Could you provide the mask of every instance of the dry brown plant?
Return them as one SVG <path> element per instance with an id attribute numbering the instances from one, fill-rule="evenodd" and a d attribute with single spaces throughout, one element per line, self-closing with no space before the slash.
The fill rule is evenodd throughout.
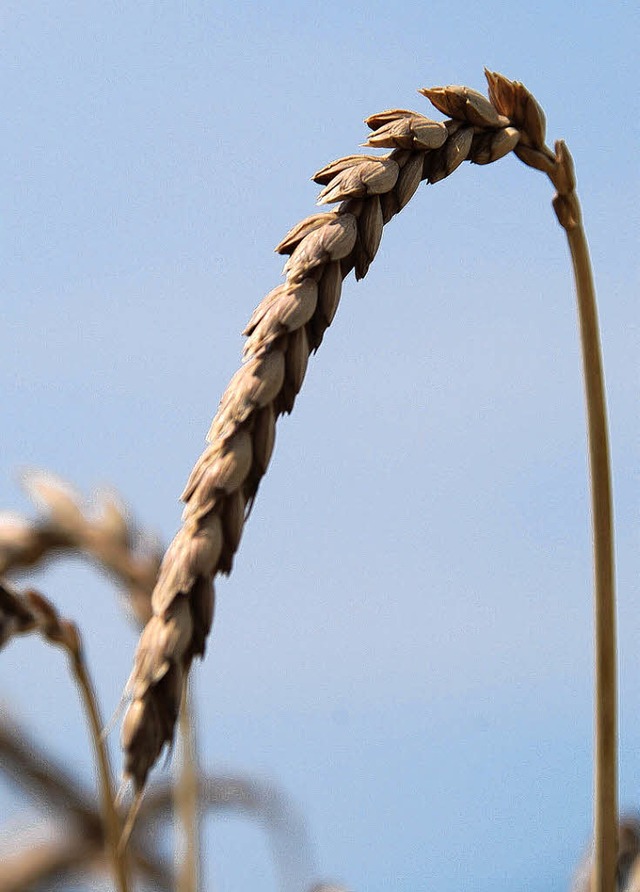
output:
<path id="1" fill-rule="evenodd" d="M 288 257 L 284 267 L 285 282 L 272 290 L 257 307 L 246 326 L 243 364 L 225 390 L 207 436 L 208 445 L 195 464 L 181 497 L 185 504 L 182 526 L 166 552 L 152 599 L 153 614 L 140 639 L 127 689 L 131 702 L 123 723 L 124 772 L 140 796 L 150 770 L 165 745 L 172 741 L 183 690 L 193 657 L 203 656 L 213 617 L 215 576 L 230 573 L 245 523 L 274 448 L 276 418 L 291 411 L 303 382 L 310 354 L 318 348 L 337 310 L 344 278 L 353 270 L 357 281 L 365 276 L 378 250 L 384 226 L 409 202 L 423 179 L 433 184 L 449 176 L 465 160 L 478 164 L 492 163 L 513 151 L 526 164 L 547 174 L 557 192 L 552 202 L 558 219 L 567 234 L 576 279 L 585 376 L 594 519 L 594 554 L 596 585 L 596 862 L 598 866 L 594 892 L 613 892 L 617 825 L 615 645 L 611 503 L 606 416 L 594 291 L 571 154 L 562 140 L 551 150 L 545 143 L 545 117 L 540 105 L 523 85 L 487 70 L 489 97 L 461 85 L 420 90 L 447 119 L 440 123 L 408 109 L 390 109 L 365 120 L 372 132 L 366 146 L 392 150 L 384 156 L 353 154 L 326 165 L 312 177 L 322 187 L 318 204 L 337 204 L 336 210 L 311 215 L 293 228 L 275 249 Z"/>
<path id="2" fill-rule="evenodd" d="M 32 834 L 33 821 L 19 821 L 10 827 L 0 827 L 0 892 L 23 892 L 35 888 L 50 888 L 55 884 L 104 877 L 110 866 L 103 819 L 95 796 L 63 765 L 52 757 L 6 710 L 0 708 L 0 771 L 40 806 L 49 818 L 36 839 Z M 283 891 L 301 890 L 314 872 L 311 849 L 305 825 L 290 801 L 276 787 L 243 775 L 215 774 L 199 771 L 197 777 L 199 819 L 234 814 L 257 824 L 266 834 Z M 172 783 L 160 783 L 149 788 L 128 847 L 131 880 L 137 880 L 143 887 L 168 892 L 183 888 L 181 873 L 194 862 L 188 857 L 178 858 L 174 871 L 163 855 L 163 834 L 166 828 L 175 828 L 176 790 Z"/>
<path id="3" fill-rule="evenodd" d="M 68 657 L 71 674 L 78 689 L 87 720 L 90 735 L 94 749 L 100 784 L 100 799 L 108 853 L 110 858 L 115 882 L 119 892 L 128 892 L 126 855 L 120 846 L 121 830 L 120 820 L 115 803 L 115 796 L 111 771 L 102 732 L 104 727 L 97 701 L 94 688 L 84 656 L 81 638 L 76 624 L 61 617 L 54 605 L 43 596 L 33 590 L 20 593 L 5 582 L 0 582 L 0 647 L 4 645 L 17 635 L 34 632 L 40 634 L 47 642 L 63 649 Z"/>
<path id="4" fill-rule="evenodd" d="M 423 180 L 433 185 L 451 175 L 465 160 L 487 165 L 513 152 L 528 166 L 546 173 L 556 190 L 552 205 L 567 236 L 576 280 L 586 396 L 593 511 L 596 624 L 595 845 L 587 882 L 591 892 L 614 892 L 622 857 L 630 853 L 618 841 L 617 804 L 616 653 L 610 477 L 605 399 L 594 289 L 571 155 L 561 140 L 551 150 L 545 143 L 545 115 L 524 85 L 487 70 L 488 97 L 461 85 L 420 90 L 447 119 L 439 122 L 407 109 L 390 109 L 365 119 L 371 131 L 366 147 L 391 150 L 385 155 L 353 154 L 326 165 L 312 177 L 322 188 L 318 203 L 336 205 L 333 210 L 313 214 L 290 230 L 275 250 L 286 257 L 283 283 L 274 288 L 255 309 L 246 327 L 243 362 L 225 390 L 207 436 L 208 444 L 193 468 L 181 497 L 185 503 L 182 525 L 160 563 L 158 547 L 140 549 L 133 526 L 118 501 L 104 496 L 97 508 L 86 505 L 71 488 L 49 475 L 31 474 L 24 479 L 29 492 L 46 510 L 37 521 L 0 517 L 0 575 L 34 567 L 62 553 L 83 554 L 123 585 L 136 620 L 144 626 L 126 691 L 130 701 L 123 723 L 124 775 L 134 783 L 135 797 L 128 828 L 136 815 L 143 826 L 159 816 L 165 806 L 161 795 L 141 801 L 149 773 L 164 747 L 173 743 L 178 715 L 182 712 L 184 756 L 176 803 L 189 851 L 177 880 L 181 892 L 197 888 L 198 803 L 214 801 L 198 770 L 187 706 L 187 683 L 193 658 L 204 654 L 214 614 L 214 577 L 230 573 L 245 524 L 273 452 L 277 417 L 291 412 L 305 376 L 310 354 L 318 349 L 337 311 L 344 279 L 353 271 L 357 280 L 364 278 L 379 248 L 384 226 L 408 203 Z M 128 853 L 125 849 L 104 739 L 103 726 L 75 624 L 63 618 L 47 599 L 33 591 L 20 592 L 0 580 L 0 647 L 17 635 L 36 633 L 66 652 L 86 713 L 100 778 L 100 810 L 57 782 L 45 795 L 66 797 L 69 811 L 85 815 L 89 833 L 70 837 L 58 849 L 43 846 L 29 865 L 16 859 L 5 888 L 25 886 L 31 867 L 38 876 L 71 873 L 108 857 L 118 890 L 127 892 L 130 865 L 146 856 L 133 835 Z M 637 878 L 635 836 L 627 834 L 634 844 L 628 874 Z M 167 874 L 147 859 L 161 887 Z"/>
<path id="5" fill-rule="evenodd" d="M 276 788 L 269 784 L 241 776 L 223 775 L 210 775 L 200 773 L 197 780 L 199 805 L 202 813 L 239 814 L 252 820 L 265 831 L 279 876 L 281 889 L 293 892 L 304 888 L 314 870 L 311 848 L 304 822 L 287 798 Z M 176 807 L 175 792 L 171 786 L 156 785 L 150 788 L 141 807 L 136 827 L 141 823 L 153 839 L 165 821 L 171 821 Z M 180 882 L 180 870 L 176 879 Z"/>
<path id="6" fill-rule="evenodd" d="M 109 870 L 109 856 L 104 824 L 99 805 L 92 794 L 63 766 L 55 760 L 4 710 L 0 708 L 0 770 L 21 790 L 43 808 L 51 825 L 45 839 L 33 840 L 27 823 L 18 822 L 10 829 L 0 827 L 0 892 L 19 892 L 92 875 L 103 875 Z M 137 832 L 132 838 L 128 853 L 133 875 L 140 878 L 145 886 L 168 892 L 174 888 L 173 873 L 147 842 L 148 831 L 142 815 Z"/>
<path id="7" fill-rule="evenodd" d="M 618 852 L 616 870 L 616 879 L 619 892 L 640 892 L 640 817 L 636 815 L 628 815 L 620 819 L 618 830 Z M 576 872 L 571 892 L 591 892 L 595 884 L 594 852 L 593 848 L 585 855 Z"/>
<path id="8" fill-rule="evenodd" d="M 67 555 L 82 555 L 100 568 L 123 589 L 127 604 L 137 623 L 143 626 L 151 616 L 150 596 L 156 581 L 163 551 L 156 537 L 140 530 L 120 497 L 110 490 L 99 492 L 88 502 L 67 482 L 49 472 L 31 470 L 20 475 L 23 488 L 41 512 L 34 520 L 0 512 L 0 576 L 37 568 L 49 561 Z"/>
<path id="9" fill-rule="evenodd" d="M 190 698 L 185 697 L 180 719 L 180 735 L 175 783 L 150 788 L 126 850 L 129 878 L 139 880 L 145 888 L 190 892 L 200 887 L 199 837 L 205 815 L 235 812 L 259 823 L 267 833 L 283 889 L 300 889 L 314 872 L 305 828 L 289 801 L 276 789 L 243 776 L 218 776 L 205 773 L 199 766 Z M 20 573 L 37 569 L 62 556 L 82 556 L 107 573 L 124 590 L 129 616 L 141 626 L 150 614 L 150 599 L 162 552 L 155 538 L 134 523 L 122 500 L 112 492 L 100 494 L 88 502 L 68 483 L 46 471 L 23 474 L 24 488 L 41 510 L 35 520 L 0 513 L 0 572 Z M 14 892 L 103 875 L 109 870 L 110 857 L 106 823 L 96 800 L 0 708 L 0 771 L 59 818 L 41 827 L 45 833 L 34 838 L 27 825 L 0 829 L 0 841 L 10 833 L 12 843 L 0 857 L 0 892 Z M 74 645 L 76 626 L 62 619 L 51 603 L 32 592 L 20 592 L 8 583 L 0 583 L 0 649 L 18 635 L 40 632 L 49 643 Z M 163 860 L 161 830 L 169 823 L 178 837 L 174 870 Z M 113 838 L 114 845 L 123 840 L 118 831 Z M 93 728 L 99 732 L 100 720 Z"/>
<path id="10" fill-rule="evenodd" d="M 393 149 L 386 156 L 352 155 L 327 165 L 312 178 L 323 187 L 319 197 L 320 204 L 339 203 L 337 210 L 312 215 L 293 228 L 275 249 L 287 257 L 284 283 L 273 289 L 254 311 L 244 332 L 247 337 L 242 364 L 223 395 L 207 436 L 209 444 L 195 465 L 184 490 L 183 525 L 166 552 L 152 599 L 153 615 L 142 634 L 128 688 L 132 700 L 122 728 L 126 773 L 140 791 L 163 746 L 172 740 L 183 686 L 193 657 L 203 654 L 213 615 L 215 575 L 230 572 L 243 527 L 273 451 L 276 418 L 291 411 L 305 375 L 310 352 L 317 350 L 337 310 L 343 280 L 353 269 L 357 280 L 365 275 L 378 250 L 384 225 L 407 204 L 423 179 L 435 183 L 452 173 L 466 159 L 485 164 L 504 156 L 522 139 L 538 147 L 542 116 L 533 100 L 528 120 L 518 120 L 518 128 L 482 95 L 462 87 L 430 92 L 435 106 L 456 116 L 445 122 L 436 122 L 414 112 L 398 109 L 371 116 L 366 122 L 373 132 L 366 145 Z"/>

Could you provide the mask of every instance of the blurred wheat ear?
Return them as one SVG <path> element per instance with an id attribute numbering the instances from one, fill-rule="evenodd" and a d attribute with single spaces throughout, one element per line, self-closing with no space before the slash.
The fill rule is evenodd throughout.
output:
<path id="1" fill-rule="evenodd" d="M 407 109 L 388 109 L 365 120 L 372 132 L 366 146 L 392 150 L 386 155 L 349 155 L 327 165 L 313 176 L 322 187 L 319 204 L 338 204 L 334 211 L 313 214 L 294 227 L 275 249 L 289 257 L 284 268 L 285 282 L 272 290 L 254 311 L 246 328 L 243 364 L 224 392 L 208 435 L 209 445 L 197 461 L 184 490 L 183 525 L 166 552 L 152 599 L 153 615 L 142 632 L 128 686 L 131 701 L 122 728 L 125 768 L 139 795 L 163 747 L 172 741 L 183 690 L 193 657 L 203 655 L 213 616 L 215 575 L 230 572 L 243 527 L 273 451 L 276 418 L 291 411 L 305 375 L 310 352 L 317 350 L 336 312 L 344 278 L 353 270 L 357 280 L 364 277 L 378 250 L 384 225 L 408 203 L 423 179 L 433 184 L 449 176 L 465 159 L 478 164 L 492 163 L 513 151 L 524 163 L 547 174 L 556 190 L 552 205 L 567 235 L 576 280 L 586 391 L 593 506 L 596 619 L 596 795 L 594 892 L 614 892 L 617 826 L 615 621 L 610 479 L 606 412 L 594 289 L 571 156 L 564 142 L 556 142 L 554 152 L 545 145 L 545 116 L 539 104 L 525 86 L 488 70 L 489 98 L 463 85 L 420 90 L 448 119 L 440 123 Z"/>

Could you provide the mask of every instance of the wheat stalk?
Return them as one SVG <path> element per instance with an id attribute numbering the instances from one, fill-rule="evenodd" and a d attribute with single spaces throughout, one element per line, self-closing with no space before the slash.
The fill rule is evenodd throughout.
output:
<path id="1" fill-rule="evenodd" d="M 50 844 L 16 846 L 16 830 L 11 831 L 9 852 L 5 854 L 0 834 L 0 892 L 15 892 L 52 881 L 62 872 L 67 882 L 104 869 L 104 826 L 94 797 L 4 710 L 0 708 L 0 770 L 40 803 L 60 837 L 61 825 L 67 831 L 62 838 Z M 265 831 L 283 889 L 301 889 L 314 873 L 310 842 L 304 821 L 286 795 L 275 787 L 242 775 L 213 775 L 199 770 L 194 780 L 198 789 L 199 810 L 203 816 L 231 814 L 253 822 Z M 145 884 L 162 890 L 179 889 L 181 864 L 174 874 L 159 853 L 163 849 L 164 825 L 174 824 L 176 790 L 171 784 L 149 787 L 141 809 L 129 853 L 129 859 L 137 877 Z M 3 835 L 9 841 L 9 832 Z"/>
<path id="2" fill-rule="evenodd" d="M 196 779 L 198 791 L 199 808 L 202 814 L 234 814 L 252 821 L 265 831 L 282 890 L 300 890 L 315 872 L 310 842 L 304 821 L 286 795 L 275 787 L 248 777 L 227 775 L 212 776 L 201 772 Z M 138 822 L 143 822 L 144 829 L 157 834 L 163 820 L 172 820 L 175 810 L 175 791 L 169 786 L 150 786 L 139 813 Z"/>
<path id="3" fill-rule="evenodd" d="M 80 695 L 85 712 L 94 749 L 100 784 L 101 807 L 114 877 L 119 892 L 127 892 L 128 886 L 125 859 L 118 847 L 121 834 L 119 817 L 116 809 L 111 770 L 102 733 L 103 725 L 94 689 L 84 657 L 82 643 L 78 628 L 74 623 L 61 617 L 53 604 L 40 594 L 30 589 L 23 594 L 15 590 L 6 583 L 0 581 L 0 646 L 4 646 L 14 636 L 36 631 L 48 642 L 63 649 L 68 656 L 71 673 Z"/>
<path id="4" fill-rule="evenodd" d="M 57 840 L 36 846 L 14 829 L 1 834 L 7 839 L 9 852 L 0 856 L 0 892 L 18 892 L 63 879 L 70 883 L 73 878 L 95 871 L 104 872 L 105 850 L 104 824 L 94 798 L 19 725 L 4 710 L 0 709 L 0 770 L 40 803 L 43 812 L 50 820 Z M 146 882 L 166 892 L 174 887 L 173 879 L 168 869 L 148 846 L 142 833 L 134 839 L 129 855 L 136 872 Z M 66 831 L 60 839 L 62 825 Z M 0 849 L 5 849 L 0 836 Z M 18 837 L 21 845 L 15 844 Z"/>
<path id="5" fill-rule="evenodd" d="M 177 769 L 174 790 L 174 805 L 178 836 L 176 848 L 176 892 L 197 892 L 200 886 L 201 860 L 201 836 L 199 790 L 199 772 L 195 724 L 190 685 L 184 685 L 179 720 L 180 758 Z"/>
<path id="6" fill-rule="evenodd" d="M 0 708 L 0 770 L 40 803 L 42 811 L 49 817 L 58 837 L 63 825 L 66 832 L 63 837 L 50 844 L 16 846 L 16 829 L 0 834 L 0 892 L 18 892 L 52 880 L 63 871 L 68 882 L 94 872 L 104 872 L 105 850 L 104 824 L 93 796 L 4 710 Z M 193 780 L 198 789 L 198 810 L 203 815 L 231 814 L 253 822 L 265 831 L 283 889 L 301 889 L 315 872 L 309 839 L 304 821 L 288 797 L 276 787 L 243 775 L 213 774 L 198 770 Z M 174 785 L 150 786 L 141 809 L 129 853 L 129 859 L 137 877 L 145 884 L 162 890 L 179 889 L 182 865 L 178 864 L 174 874 L 160 853 L 164 848 L 164 824 L 175 826 L 176 790 Z M 11 845 L 4 853 L 3 836 Z"/>
<path id="7" fill-rule="evenodd" d="M 27 851 L 2 858 L 0 870 L 0 892 L 20 892 L 41 888 L 64 888 L 59 884 L 85 869 L 88 861 L 97 854 L 96 848 L 88 838 L 79 836 L 59 841 L 32 843 Z"/>
<path id="8" fill-rule="evenodd" d="M 611 503 L 605 405 L 593 288 L 571 157 L 563 141 L 556 144 L 554 153 L 545 144 L 545 115 L 532 94 L 523 85 L 488 70 L 489 99 L 466 87 L 454 86 L 420 90 L 449 120 L 439 123 L 407 109 L 392 109 L 365 120 L 373 132 L 365 145 L 392 149 L 386 156 L 349 155 L 326 166 L 312 178 L 323 186 L 318 203 L 339 205 L 336 210 L 312 215 L 293 228 L 275 249 L 289 256 L 284 268 L 285 282 L 270 292 L 255 310 L 245 330 L 244 362 L 224 392 L 207 437 L 209 444 L 196 463 L 181 497 L 184 501 L 183 524 L 166 553 L 152 598 L 153 614 L 141 636 L 127 689 L 132 699 L 122 729 L 125 775 L 133 780 L 138 796 L 164 745 L 172 741 L 183 688 L 193 658 L 203 654 L 213 615 L 215 575 L 230 572 L 245 522 L 273 451 L 276 417 L 291 410 L 303 382 L 310 353 L 317 350 L 337 310 L 343 280 L 353 269 L 357 280 L 364 277 L 378 250 L 384 225 L 407 204 L 423 179 L 433 184 L 450 175 L 464 160 L 488 164 L 513 151 L 526 164 L 547 173 L 557 191 L 553 203 L 559 222 L 567 232 L 577 284 L 586 385 L 593 496 L 596 587 L 597 742 L 596 747 L 596 858 L 598 878 L 594 892 L 613 892 L 616 839 L 615 625 L 613 591 Z"/>
<path id="9" fill-rule="evenodd" d="M 30 470 L 21 475 L 22 484 L 34 503 L 40 508 L 40 514 L 34 521 L 10 514 L 0 515 L 0 574 L 35 568 L 51 558 L 66 554 L 77 554 L 87 557 L 117 581 L 126 593 L 126 603 L 138 625 L 143 627 L 151 615 L 151 595 L 158 574 L 162 553 L 155 537 L 141 532 L 134 523 L 122 500 L 111 491 L 98 493 L 88 504 L 70 484 L 48 472 Z M 199 835 L 195 773 L 197 758 L 191 730 L 192 722 L 189 709 L 183 707 L 181 718 L 181 767 L 176 782 L 177 812 L 183 826 L 182 843 L 178 848 L 176 864 L 179 890 L 189 892 L 197 887 L 199 856 Z"/>
<path id="10" fill-rule="evenodd" d="M 587 241 L 577 194 L 573 159 L 564 141 L 558 140 L 552 153 L 544 143 L 544 120 L 535 139 L 523 137 L 514 151 L 524 163 L 546 173 L 557 191 L 552 201 L 558 221 L 566 232 L 576 288 L 586 403 L 593 529 L 595 632 L 595 686 L 594 831 L 593 892 L 615 892 L 618 842 L 617 763 L 617 670 L 614 553 L 611 477 L 605 390 L 595 291 Z M 490 98 L 498 110 L 516 122 L 538 117 L 530 96 L 520 83 L 510 81 L 494 72 L 486 72 Z"/>
<path id="11" fill-rule="evenodd" d="M 629 814 L 621 818 L 618 827 L 618 854 L 616 867 L 617 885 L 618 892 L 639 892 L 640 888 L 640 820 L 637 814 Z M 570 892 L 592 892 L 594 885 L 594 851 L 592 845 L 576 868 Z"/>
<path id="12" fill-rule="evenodd" d="M 88 862 L 96 861 L 104 850 L 103 822 L 91 799 L 85 795 L 73 778 L 51 760 L 26 733 L 24 729 L 11 722 L 5 712 L 0 710 L 0 769 L 31 795 L 43 801 L 49 816 L 55 813 L 54 823 L 59 835 L 60 824 L 64 823 L 66 832 L 63 838 L 35 845 L 32 841 L 16 846 L 16 832 L 12 831 L 10 853 L 0 855 L 0 892 L 19 892 L 87 869 Z M 0 600 L 4 605 L 6 615 L 8 606 L 7 590 L 0 586 Z"/>

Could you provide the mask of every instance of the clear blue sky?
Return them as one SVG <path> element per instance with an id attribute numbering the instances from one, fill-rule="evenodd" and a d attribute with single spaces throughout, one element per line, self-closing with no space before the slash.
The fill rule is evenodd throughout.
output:
<path id="1" fill-rule="evenodd" d="M 591 566 L 583 402 L 573 293 L 566 247 L 552 212 L 549 182 L 511 157 L 487 168 L 465 166 L 438 186 L 423 186 L 386 233 L 367 280 L 346 283 L 338 316 L 310 368 L 294 413 L 279 424 L 277 448 L 229 580 L 220 584 L 215 626 L 207 659 L 196 673 L 203 759 L 211 769 L 226 767 L 275 781 L 293 797 L 308 822 L 319 873 L 360 892 L 563 891 L 591 829 Z M 638 243 L 637 8 L 635 3 L 390 3 L 96 2 L 3 2 L 0 12 L 3 119 L 0 124 L 2 263 L 0 507 L 28 512 L 14 476 L 25 465 L 49 468 L 89 491 L 101 482 L 116 485 L 144 523 L 168 541 L 179 523 L 178 497 L 221 395 L 240 358 L 242 328 L 254 306 L 280 279 L 282 262 L 271 250 L 292 224 L 313 211 L 317 190 L 308 178 L 328 161 L 359 149 L 367 115 L 396 105 L 430 113 L 417 87 L 460 82 L 484 91 L 483 65 L 526 83 L 547 111 L 549 141 L 563 136 L 574 154 L 597 280 L 611 417 L 621 626 L 621 804 L 640 808 L 638 476 Z M 91 776 L 85 734 L 57 655 L 26 639 L 1 654 L 0 694 L 53 749 Z M 107 583 L 68 563 L 37 579 L 49 596 L 82 625 L 106 714 L 116 708 L 137 638 L 121 617 Z M 218 892 L 277 888 L 264 839 L 257 829 L 235 821 L 207 825 L 207 877 Z M 18 807 L 12 794 L 0 792 L 1 806 Z"/>

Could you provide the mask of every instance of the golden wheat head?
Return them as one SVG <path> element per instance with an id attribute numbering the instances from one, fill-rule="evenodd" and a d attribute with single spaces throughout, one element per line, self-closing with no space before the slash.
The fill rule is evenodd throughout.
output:
<path id="1" fill-rule="evenodd" d="M 344 278 L 353 270 L 357 280 L 364 277 L 379 248 L 384 225 L 407 204 L 423 180 L 433 184 L 449 176 L 464 160 L 486 165 L 514 151 L 526 163 L 548 173 L 562 197 L 561 213 L 571 214 L 568 152 L 562 163 L 544 144 L 545 122 L 541 107 L 522 85 L 488 71 L 489 99 L 467 87 L 453 86 L 420 90 L 449 119 L 439 123 L 407 109 L 391 109 L 369 117 L 365 122 L 371 130 L 366 146 L 392 150 L 384 156 L 353 154 L 330 163 L 312 177 L 322 187 L 318 203 L 338 205 L 334 210 L 313 214 L 294 227 L 275 249 L 288 257 L 284 269 L 285 281 L 272 290 L 254 311 L 246 327 L 243 363 L 225 390 L 208 434 L 208 445 L 194 466 L 182 495 L 184 503 L 183 524 L 165 554 L 152 598 L 153 615 L 141 635 L 128 685 L 131 701 L 123 723 L 124 770 L 139 792 L 164 745 L 172 741 L 183 687 L 193 658 L 203 655 L 214 611 L 214 577 L 229 573 L 248 514 L 272 455 L 277 417 L 291 411 L 302 385 L 311 352 L 317 350 L 336 313 Z"/>

